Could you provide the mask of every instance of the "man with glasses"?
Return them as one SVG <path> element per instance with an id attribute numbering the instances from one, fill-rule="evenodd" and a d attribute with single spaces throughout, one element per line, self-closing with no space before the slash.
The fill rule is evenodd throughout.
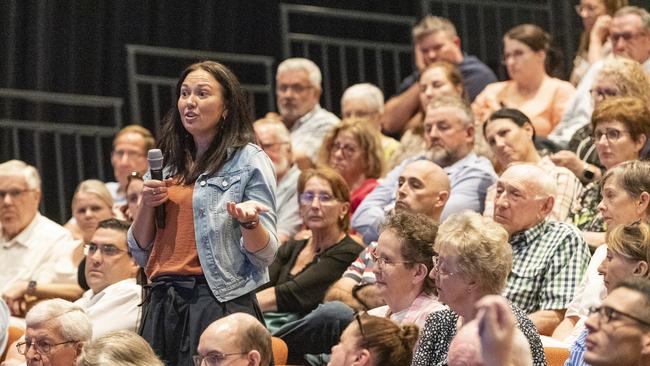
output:
<path id="1" fill-rule="evenodd" d="M 130 226 L 127 222 L 115 219 L 108 219 L 100 222 L 89 244 L 85 245 L 84 249 L 86 261 L 85 272 L 86 280 L 90 288 L 75 304 L 85 309 L 92 322 L 94 338 L 116 330 L 129 330 L 136 331 L 139 317 L 141 300 L 141 286 L 137 284 L 134 277 L 138 269 L 127 249 L 127 233 Z"/>
<path id="2" fill-rule="evenodd" d="M 302 225 L 302 218 L 300 217 L 297 193 L 297 185 L 300 174 L 300 170 L 293 162 L 293 157 L 290 132 L 281 121 L 270 118 L 259 119 L 254 124 L 255 133 L 260 145 L 271 160 L 275 169 L 277 184 L 276 188 L 277 226 L 277 233 L 279 242 L 282 243 L 286 242 L 296 234 Z"/>
<path id="3" fill-rule="evenodd" d="M 615 365 L 619 366 L 650 365 L 650 279 L 633 277 L 622 281 L 615 288 L 604 300 L 600 307 L 591 309 L 590 314 L 585 324 L 587 331 L 576 342 L 572 348 L 569 359 L 565 365 L 572 366 L 584 365 L 601 366 Z"/>
<path id="4" fill-rule="evenodd" d="M 92 334 L 91 322 L 83 308 L 62 299 L 53 299 L 41 302 L 34 306 L 25 316 L 26 330 L 24 341 L 17 342 L 16 347 L 19 354 L 24 355 L 27 366 L 68 366 L 76 364 L 76 359 L 82 350 L 84 343 L 90 341 Z"/>
<path id="5" fill-rule="evenodd" d="M 155 140 L 150 131 L 143 127 L 138 125 L 130 125 L 121 129 L 116 135 L 113 141 L 113 149 L 111 153 L 111 162 L 116 182 L 109 182 L 105 184 L 113 197 L 115 206 L 119 207 L 126 203 L 126 189 L 129 175 L 133 172 L 144 174 L 148 168 L 147 154 L 148 150 L 153 148 L 155 144 Z"/>
<path id="6" fill-rule="evenodd" d="M 502 225 L 509 234 L 513 253 L 513 266 L 503 293 L 511 302 L 526 311 L 541 335 L 550 335 L 563 318 L 567 306 L 573 298 L 575 288 L 578 286 L 587 267 L 591 255 L 581 233 L 572 225 L 546 219 L 555 204 L 555 180 L 539 166 L 527 163 L 518 163 L 511 166 L 502 173 L 497 183 L 494 205 L 494 221 Z"/>
<path id="7" fill-rule="evenodd" d="M 645 70 L 650 72 L 650 13 L 642 8 L 634 6 L 627 6 L 620 9 L 613 15 L 609 30 L 609 36 L 612 46 L 612 52 L 615 57 L 622 57 L 630 59 L 642 64 Z M 575 94 L 568 104 L 560 122 L 551 133 L 548 138 L 563 148 L 567 147 L 572 136 L 582 127 L 589 123 L 593 109 L 593 103 L 591 94 L 594 83 L 599 72 L 603 67 L 605 60 L 600 60 L 591 66 L 578 85 Z"/>
<path id="8" fill-rule="evenodd" d="M 197 353 L 193 358 L 195 366 L 216 366 L 221 365 L 244 366 L 270 366 L 272 358 L 272 347 L 271 334 L 256 318 L 244 313 L 235 313 L 215 321 L 204 330 L 200 338 Z"/>
<path id="9" fill-rule="evenodd" d="M 0 246 L 1 250 L 0 255 L 0 293 L 4 293 L 19 281 L 23 281 L 27 287 L 27 294 L 34 294 L 39 283 L 49 283 L 54 280 L 55 272 L 53 267 L 57 259 L 63 256 L 68 256 L 76 245 L 69 231 L 39 213 L 38 209 L 41 198 L 41 184 L 40 177 L 36 169 L 22 161 L 12 160 L 0 164 Z M 15 315 L 21 314 L 26 309 L 12 309 Z"/>
<path id="10" fill-rule="evenodd" d="M 326 134 L 340 120 L 335 115 L 319 106 L 319 102 L 322 91 L 321 87 L 322 77 L 320 70 L 316 64 L 310 60 L 303 58 L 289 58 L 279 64 L 276 76 L 276 95 L 278 111 L 284 123 L 291 133 L 294 161 L 302 168 L 310 167 L 316 160 L 319 149 Z"/>

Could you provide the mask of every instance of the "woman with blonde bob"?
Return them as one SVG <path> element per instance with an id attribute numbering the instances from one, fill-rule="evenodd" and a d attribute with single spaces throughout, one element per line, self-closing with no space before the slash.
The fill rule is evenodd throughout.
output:
<path id="1" fill-rule="evenodd" d="M 122 330 L 108 333 L 84 345 L 81 353 L 77 359 L 76 366 L 162 366 L 164 365 L 155 354 L 150 346 L 142 337 L 131 331 Z"/>
<path id="2" fill-rule="evenodd" d="M 503 291 L 512 266 L 512 250 L 508 240 L 508 234 L 504 228 L 489 218 L 472 211 L 464 211 L 448 217 L 440 226 L 434 247 L 439 254 L 430 275 L 436 282 L 439 301 L 449 306 L 447 309 L 430 314 L 422 331 L 421 337 L 413 359 L 413 366 L 437 365 L 446 360 L 450 344 L 459 329 L 477 317 L 477 302 L 486 295 L 497 295 Z M 546 365 L 544 353 L 539 335 L 534 325 L 528 318 L 526 313 L 514 305 L 510 304 L 519 328 L 527 339 L 532 353 L 533 365 Z"/>
<path id="3" fill-rule="evenodd" d="M 359 204 L 379 183 L 377 179 L 383 175 L 384 167 L 384 159 L 379 132 L 371 126 L 368 120 L 360 118 L 349 118 L 343 120 L 340 124 L 334 127 L 325 138 L 319 154 L 319 163 L 330 167 L 337 171 L 345 180 L 350 190 L 350 216 Z"/>
<path id="4" fill-rule="evenodd" d="M 351 323 L 342 334 L 340 343 L 332 347 L 331 358 L 327 366 L 346 366 L 350 365 L 369 366 L 394 365 L 410 365 L 412 357 L 412 351 L 418 337 L 418 328 L 415 324 L 398 325 L 389 319 L 382 317 L 371 316 L 364 313 L 355 315 L 356 320 Z"/>

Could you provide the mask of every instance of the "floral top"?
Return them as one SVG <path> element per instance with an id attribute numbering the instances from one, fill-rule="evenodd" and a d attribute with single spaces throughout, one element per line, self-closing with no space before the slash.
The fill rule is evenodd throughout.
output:
<path id="1" fill-rule="evenodd" d="M 602 198 L 600 183 L 592 182 L 585 189 L 581 195 L 577 203 L 572 210 L 573 224 L 582 231 L 599 232 L 606 232 L 606 225 L 597 207 Z"/>
<path id="2" fill-rule="evenodd" d="M 457 331 L 457 324 L 459 316 L 450 308 L 429 314 L 423 329 L 420 334 L 420 340 L 413 357 L 412 366 L 447 366 L 447 354 L 449 346 Z M 534 325 L 527 316 L 526 313 L 511 303 L 510 306 L 517 320 L 517 325 L 529 342 L 534 366 L 543 366 L 547 365 L 541 340 L 538 332 Z"/>

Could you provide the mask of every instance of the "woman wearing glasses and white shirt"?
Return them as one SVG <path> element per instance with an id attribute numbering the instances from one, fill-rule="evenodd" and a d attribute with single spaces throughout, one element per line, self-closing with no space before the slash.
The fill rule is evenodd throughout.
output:
<path id="1" fill-rule="evenodd" d="M 300 202 L 300 212 L 304 224 L 311 232 L 311 237 L 303 240 L 291 240 L 279 248 L 275 259 L 269 268 L 270 281 L 258 289 L 257 298 L 267 321 L 267 325 L 272 332 L 290 320 L 294 320 L 315 308 L 322 301 L 326 291 L 342 274 L 357 257 L 363 247 L 350 238 L 347 233 L 349 226 L 349 190 L 343 178 L 331 168 L 322 167 L 303 171 L 299 177 L 297 190 Z"/>

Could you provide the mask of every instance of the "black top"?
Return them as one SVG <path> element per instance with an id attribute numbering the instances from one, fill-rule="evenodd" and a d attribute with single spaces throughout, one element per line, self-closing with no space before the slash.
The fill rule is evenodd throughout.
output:
<path id="1" fill-rule="evenodd" d="M 308 239 L 297 241 L 292 240 L 280 246 L 275 259 L 269 268 L 270 281 L 258 289 L 258 291 L 266 288 L 275 286 L 277 312 L 290 312 L 304 314 L 312 310 L 322 301 L 327 290 L 343 273 L 364 248 L 346 235 L 342 240 L 319 255 L 296 275 L 291 275 L 290 270 L 294 265 L 300 252 L 306 246 Z"/>

